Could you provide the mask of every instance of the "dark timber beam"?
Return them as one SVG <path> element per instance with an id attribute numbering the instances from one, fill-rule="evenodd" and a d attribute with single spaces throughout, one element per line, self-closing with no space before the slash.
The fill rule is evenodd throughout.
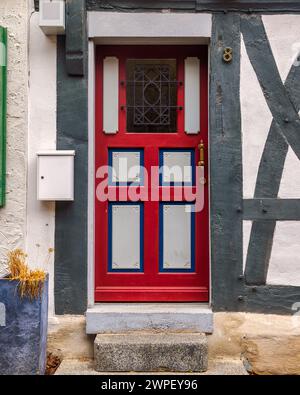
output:
<path id="1" fill-rule="evenodd" d="M 300 161 L 300 119 L 297 111 L 291 99 L 282 82 L 261 18 L 259 15 L 242 15 L 241 20 L 241 26 L 247 52 L 251 63 L 255 71 L 262 90 L 269 108 L 275 121 L 279 127 L 278 131 L 291 147 Z"/>
<path id="2" fill-rule="evenodd" d="M 291 315 L 296 313 L 297 309 L 293 305 L 300 302 L 300 287 L 294 286 L 266 285 L 264 286 L 251 286 L 246 286 L 244 292 L 244 299 L 243 303 L 244 311 L 254 312 L 258 313 L 279 314 Z"/>
<path id="3" fill-rule="evenodd" d="M 207 10 L 216 11 L 235 11 L 246 12 L 250 11 L 263 12 L 269 12 L 274 11 L 278 12 L 295 11 L 300 11 L 300 6 L 299 1 L 295 0 L 290 1 L 278 0 L 226 0 L 196 0 L 196 9 L 199 11 L 209 11 Z"/>
<path id="4" fill-rule="evenodd" d="M 238 0 L 234 1 L 218 0 L 134 0 L 86 0 L 87 4 L 87 9 L 91 11 L 99 11 L 108 10 L 113 11 L 140 12 L 149 10 L 150 11 L 159 11 L 163 9 L 168 9 L 176 11 L 189 12 L 222 12 L 226 11 L 237 12 L 248 12 L 271 13 L 289 13 L 291 12 L 300 13 L 300 2 L 297 0 L 286 1 L 274 0 Z M 39 11 L 39 0 L 34 0 L 35 10 Z"/>
<path id="5" fill-rule="evenodd" d="M 216 0 L 137 0 L 87 0 L 87 9 L 93 11 L 99 11 L 103 10 L 132 12 L 153 11 L 158 11 L 162 9 L 167 9 L 175 11 L 198 12 L 235 12 L 253 12 L 268 13 L 279 12 L 283 13 L 288 12 L 300 12 L 300 4 L 298 0 L 285 1 L 281 0 L 236 0 L 234 1 Z"/>
<path id="6" fill-rule="evenodd" d="M 140 11 L 159 11 L 162 9 L 168 9 L 186 11 L 195 11 L 196 7 L 196 0 L 173 0 L 169 1 L 144 0 L 87 0 L 87 9 L 94 11 L 100 10 L 115 11 L 125 11 L 129 12 Z"/>
<path id="7" fill-rule="evenodd" d="M 239 95 L 240 89 L 240 15 L 233 13 L 214 14 L 212 26 L 210 74 L 211 78 L 210 85 L 210 163 L 211 213 L 211 247 L 212 293 L 212 303 L 214 310 L 228 310 L 235 311 L 239 309 L 240 299 L 239 294 L 242 283 L 239 279 L 243 274 L 242 214 L 242 156 L 240 99 Z M 231 47 L 233 52 L 233 60 L 229 63 L 224 62 L 223 55 L 225 47 Z"/>
<path id="8" fill-rule="evenodd" d="M 243 203 L 243 220 L 262 220 L 295 221 L 300 221 L 300 199 L 272 199 L 268 198 L 266 199 L 245 199 Z"/>
<path id="9" fill-rule="evenodd" d="M 86 26 L 87 22 L 86 7 L 86 0 L 66 0 L 66 67 L 69 75 L 79 76 L 83 76 L 85 72 L 85 64 L 84 60 L 85 52 L 85 48 L 87 44 L 87 37 Z M 35 11 L 39 11 L 39 0 L 34 0 Z"/>
<path id="10" fill-rule="evenodd" d="M 75 177 L 74 181 L 75 197 L 74 202 L 56 202 L 55 229 L 55 273 L 54 277 L 55 293 L 55 314 L 84 314 L 87 304 L 87 224 L 88 170 L 88 91 L 87 74 L 83 77 L 70 76 L 67 71 L 65 52 L 65 36 L 58 36 L 57 45 L 57 149 L 62 150 L 70 149 L 75 150 Z"/>
<path id="11" fill-rule="evenodd" d="M 69 75 L 79 76 L 83 76 L 85 72 L 85 63 L 84 59 L 85 55 L 85 49 L 87 44 L 86 19 L 87 19 L 86 12 L 86 5 L 85 0 L 67 0 L 66 3 L 66 63 L 67 71 Z"/>

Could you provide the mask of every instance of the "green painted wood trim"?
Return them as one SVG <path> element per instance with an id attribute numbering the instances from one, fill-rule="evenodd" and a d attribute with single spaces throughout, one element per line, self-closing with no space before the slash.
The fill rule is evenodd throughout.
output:
<path id="1" fill-rule="evenodd" d="M 6 111 L 7 89 L 7 29 L 0 26 L 0 207 L 5 206 L 6 188 Z"/>
<path id="2" fill-rule="evenodd" d="M 273 198 L 260 199 L 245 199 L 243 203 L 243 220 L 260 220 L 267 221 L 265 220 L 292 221 L 300 221 L 300 199 L 271 199 Z"/>

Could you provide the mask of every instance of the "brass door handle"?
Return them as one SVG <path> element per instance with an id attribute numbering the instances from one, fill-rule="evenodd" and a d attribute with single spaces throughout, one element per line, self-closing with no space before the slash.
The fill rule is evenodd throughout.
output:
<path id="1" fill-rule="evenodd" d="M 204 168 L 205 164 L 205 149 L 204 144 L 202 139 L 199 145 L 198 144 L 199 152 L 199 159 L 198 166 L 203 166 Z"/>
<path id="2" fill-rule="evenodd" d="M 205 160 L 205 148 L 203 140 L 201 140 L 199 146 L 198 144 L 199 152 L 199 159 L 198 166 L 202 168 L 201 170 L 202 170 L 200 174 L 200 184 L 205 184 L 206 182 L 206 180 L 204 176 Z"/>

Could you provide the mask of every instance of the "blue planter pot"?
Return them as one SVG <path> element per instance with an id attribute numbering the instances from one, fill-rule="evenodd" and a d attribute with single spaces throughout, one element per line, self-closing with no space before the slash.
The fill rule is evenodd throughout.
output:
<path id="1" fill-rule="evenodd" d="M 0 279 L 0 375 L 41 375 L 45 373 L 46 361 L 48 310 L 48 277 L 47 277 L 40 297 L 31 301 L 29 298 L 20 298 L 18 290 L 18 282 L 5 279 Z"/>

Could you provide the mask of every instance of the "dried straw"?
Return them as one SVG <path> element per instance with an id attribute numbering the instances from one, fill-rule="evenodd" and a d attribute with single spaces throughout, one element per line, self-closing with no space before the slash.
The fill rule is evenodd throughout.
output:
<path id="1" fill-rule="evenodd" d="M 34 270 L 30 270 L 26 262 L 27 255 L 20 249 L 16 249 L 9 252 L 8 257 L 8 266 L 10 274 L 9 277 L 10 280 L 15 280 L 19 282 L 18 287 L 21 298 L 25 297 L 29 297 L 31 299 L 37 299 L 41 295 L 46 277 L 46 272 L 38 269 Z"/>

